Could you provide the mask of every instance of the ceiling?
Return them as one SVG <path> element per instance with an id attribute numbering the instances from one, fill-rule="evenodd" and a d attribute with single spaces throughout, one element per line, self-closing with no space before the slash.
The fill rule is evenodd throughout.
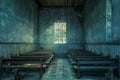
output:
<path id="1" fill-rule="evenodd" d="M 83 6 L 83 4 L 85 0 L 40 0 L 36 1 L 40 3 L 38 4 L 43 7 L 79 7 Z"/>

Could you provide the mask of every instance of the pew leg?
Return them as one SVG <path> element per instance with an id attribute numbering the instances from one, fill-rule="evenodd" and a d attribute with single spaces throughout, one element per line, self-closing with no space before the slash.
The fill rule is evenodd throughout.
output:
<path id="1" fill-rule="evenodd" d="M 5 69 L 3 67 L 3 61 L 1 61 L 5 58 L 2 56 L 0 58 L 0 75 L 1 77 L 4 73 Z"/>
<path id="2" fill-rule="evenodd" d="M 109 76 L 108 73 L 105 73 L 105 80 L 109 80 Z"/>
<path id="3" fill-rule="evenodd" d="M 78 67 L 77 72 L 77 78 L 80 78 L 80 69 Z"/>
<path id="4" fill-rule="evenodd" d="M 15 69 L 15 73 L 14 80 L 20 80 L 20 75 L 18 69 Z"/>
<path id="5" fill-rule="evenodd" d="M 2 68 L 1 73 L 1 75 L 6 75 L 6 69 L 4 68 Z"/>
<path id="6" fill-rule="evenodd" d="M 80 60 L 78 58 L 77 62 L 78 60 L 77 67 L 78 67 L 77 70 L 77 77 L 80 78 L 80 63 L 79 65 Z"/>
<path id="7" fill-rule="evenodd" d="M 120 58 L 119 56 L 118 68 L 118 76 L 120 79 Z"/>
<path id="8" fill-rule="evenodd" d="M 114 80 L 114 73 L 113 69 L 111 69 L 109 70 L 110 80 Z"/>
<path id="9" fill-rule="evenodd" d="M 0 66 L 0 76 L 2 76 L 2 68 Z"/>
<path id="10" fill-rule="evenodd" d="M 46 69 L 47 68 L 43 68 L 43 73 L 45 73 Z"/>
<path id="11" fill-rule="evenodd" d="M 15 74 L 15 78 L 14 79 L 16 80 L 20 80 L 20 75 L 19 74 Z"/>
<path id="12" fill-rule="evenodd" d="M 47 71 L 48 67 L 47 65 L 44 69 L 44 73 Z"/>
<path id="13" fill-rule="evenodd" d="M 105 73 L 105 80 L 114 80 L 114 76 L 113 69 L 108 70 L 108 73 Z"/>
<path id="14" fill-rule="evenodd" d="M 118 70 L 118 76 L 120 79 L 120 67 Z"/>
<path id="15" fill-rule="evenodd" d="M 42 69 L 43 69 L 41 66 L 39 76 L 41 80 L 43 73 Z"/>

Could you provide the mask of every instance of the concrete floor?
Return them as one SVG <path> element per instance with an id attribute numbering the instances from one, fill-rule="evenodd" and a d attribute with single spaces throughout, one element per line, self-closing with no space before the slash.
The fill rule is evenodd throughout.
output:
<path id="1" fill-rule="evenodd" d="M 81 79 L 77 79 L 73 71 L 72 72 L 72 68 L 68 60 L 66 59 L 55 59 L 51 66 L 50 67 L 48 71 L 49 72 L 46 72 L 42 79 L 43 80 L 104 80 L 104 78 L 100 77 L 88 77 L 90 76 L 86 77 L 87 76 L 83 77 L 79 78 Z"/>
<path id="2" fill-rule="evenodd" d="M 44 75 L 41 80 L 105 80 L 104 77 L 94 77 L 84 76 L 79 79 L 77 79 L 73 71 L 72 70 L 71 66 L 68 60 L 66 59 L 54 59 L 54 60 L 51 64 L 47 71 Z M 22 79 L 23 80 L 40 80 L 38 73 L 34 73 L 36 74 L 33 76 L 27 76 Z M 1 80 L 14 80 L 14 79 L 13 75 L 10 75 L 6 76 L 1 78 L 3 79 L 0 79 Z M 120 80 L 120 79 L 113 79 L 116 80 Z"/>

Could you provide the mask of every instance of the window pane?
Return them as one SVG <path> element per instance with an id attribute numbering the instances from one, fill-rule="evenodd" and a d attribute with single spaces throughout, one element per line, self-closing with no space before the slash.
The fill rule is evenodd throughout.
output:
<path id="1" fill-rule="evenodd" d="M 54 23 L 54 38 L 55 42 L 53 43 L 61 44 L 66 43 L 66 23 Z"/>

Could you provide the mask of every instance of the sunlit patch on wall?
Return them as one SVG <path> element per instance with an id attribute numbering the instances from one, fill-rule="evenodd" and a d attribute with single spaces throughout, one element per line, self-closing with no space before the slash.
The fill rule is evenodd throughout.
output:
<path id="1" fill-rule="evenodd" d="M 54 43 L 57 44 L 65 44 L 66 42 L 66 23 L 64 22 L 55 22 L 54 25 Z"/>

